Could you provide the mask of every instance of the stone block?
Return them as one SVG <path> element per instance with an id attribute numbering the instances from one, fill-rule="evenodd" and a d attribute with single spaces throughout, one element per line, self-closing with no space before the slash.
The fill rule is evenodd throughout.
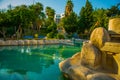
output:
<path id="1" fill-rule="evenodd" d="M 120 18 L 113 18 L 115 19 L 110 19 L 109 22 L 108 30 L 114 33 L 114 34 L 117 33 L 115 34 L 120 34 Z"/>
<path id="2" fill-rule="evenodd" d="M 81 51 L 81 63 L 84 65 L 88 66 L 89 68 L 96 69 L 100 67 L 101 63 L 101 53 L 98 48 L 97 48 L 93 45 L 90 43 L 84 43 Z"/>
<path id="3" fill-rule="evenodd" d="M 90 40 L 92 44 L 99 48 L 103 47 L 104 43 L 110 41 L 110 37 L 108 32 L 106 32 L 108 31 L 101 27 L 98 28 L 96 28 L 92 33 L 90 37 Z"/>

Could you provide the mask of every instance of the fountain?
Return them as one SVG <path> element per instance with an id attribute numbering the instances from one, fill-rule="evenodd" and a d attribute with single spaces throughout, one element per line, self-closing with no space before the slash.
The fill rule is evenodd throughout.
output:
<path id="1" fill-rule="evenodd" d="M 63 75 L 68 78 L 74 80 L 120 80 L 120 18 L 109 19 L 109 27 L 108 31 L 105 29 L 101 27 L 94 29 L 90 37 L 90 40 L 86 42 L 84 42 L 82 48 L 81 52 L 77 53 L 70 58 L 67 59 L 59 63 L 59 66 L 62 73 L 63 71 Z"/>

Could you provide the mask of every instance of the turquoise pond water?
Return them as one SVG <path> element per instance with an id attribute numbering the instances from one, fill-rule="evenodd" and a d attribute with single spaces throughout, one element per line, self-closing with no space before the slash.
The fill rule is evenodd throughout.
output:
<path id="1" fill-rule="evenodd" d="M 60 71 L 58 66 L 59 62 L 69 57 L 70 57 L 77 52 L 79 52 L 81 50 L 80 46 L 76 46 L 60 45 L 42 45 L 38 46 L 12 46 L 0 47 L 0 80 L 66 80 L 62 75 L 62 73 Z"/>

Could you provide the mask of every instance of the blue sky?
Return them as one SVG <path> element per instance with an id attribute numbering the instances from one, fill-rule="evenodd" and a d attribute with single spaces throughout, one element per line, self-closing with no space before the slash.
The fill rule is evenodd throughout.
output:
<path id="1" fill-rule="evenodd" d="M 64 13 L 64 10 L 66 3 L 67 0 L 4 0 L 0 0 L 0 9 L 6 9 L 9 4 L 11 4 L 13 6 L 24 4 L 28 5 L 33 4 L 33 1 L 35 2 L 39 2 L 43 4 L 44 8 L 47 6 L 49 6 L 53 8 L 56 12 L 57 14 Z M 115 4 L 120 3 L 120 0 L 89 0 L 93 6 L 93 8 L 109 8 L 113 5 L 117 5 Z M 86 0 L 72 0 L 74 4 L 74 11 L 78 14 L 79 14 L 81 7 L 85 5 Z"/>

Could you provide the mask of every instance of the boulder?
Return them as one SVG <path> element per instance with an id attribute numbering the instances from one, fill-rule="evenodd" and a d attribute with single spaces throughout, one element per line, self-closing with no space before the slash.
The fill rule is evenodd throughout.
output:
<path id="1" fill-rule="evenodd" d="M 73 65 L 80 65 L 81 61 L 81 53 L 79 52 L 75 54 L 70 58 L 70 64 Z"/>
<path id="2" fill-rule="evenodd" d="M 94 73 L 96 74 L 91 74 L 87 76 L 87 80 L 117 80 L 111 76 L 104 73 Z"/>
<path id="3" fill-rule="evenodd" d="M 70 58 L 67 59 L 59 63 L 60 70 L 63 72 L 67 73 L 68 69 L 72 66 L 75 66 L 80 65 L 80 57 L 81 53 L 79 52 L 77 53 Z"/>
<path id="4" fill-rule="evenodd" d="M 114 18 L 109 20 L 109 25 L 108 30 L 114 33 L 119 34 L 120 34 L 120 18 Z"/>
<path id="5" fill-rule="evenodd" d="M 103 47 L 104 43 L 110 41 L 110 37 L 109 34 L 106 29 L 105 29 L 101 27 L 95 29 L 94 30 L 91 35 L 90 38 L 91 43 L 97 47 L 99 48 Z"/>
<path id="6" fill-rule="evenodd" d="M 59 67 L 60 69 L 63 73 L 67 73 L 67 72 L 69 68 L 70 66 L 71 68 L 70 59 L 70 58 L 67 59 L 59 63 Z"/>
<path id="7" fill-rule="evenodd" d="M 83 43 L 83 46 L 81 52 L 81 63 L 84 65 L 90 67 L 88 68 L 96 69 L 100 67 L 101 61 L 101 54 L 100 50 L 90 43 L 86 42 L 87 43 Z"/>
<path id="8" fill-rule="evenodd" d="M 87 80 L 87 75 L 95 73 L 94 72 L 94 71 L 82 65 L 78 65 L 80 66 L 72 66 L 68 69 L 68 73 L 67 73 L 69 78 L 73 80 Z"/>
<path id="9" fill-rule="evenodd" d="M 105 45 L 101 48 L 101 52 L 102 51 L 110 52 L 115 54 L 116 52 L 116 54 L 120 53 L 120 43 L 114 42 L 106 42 Z"/>

